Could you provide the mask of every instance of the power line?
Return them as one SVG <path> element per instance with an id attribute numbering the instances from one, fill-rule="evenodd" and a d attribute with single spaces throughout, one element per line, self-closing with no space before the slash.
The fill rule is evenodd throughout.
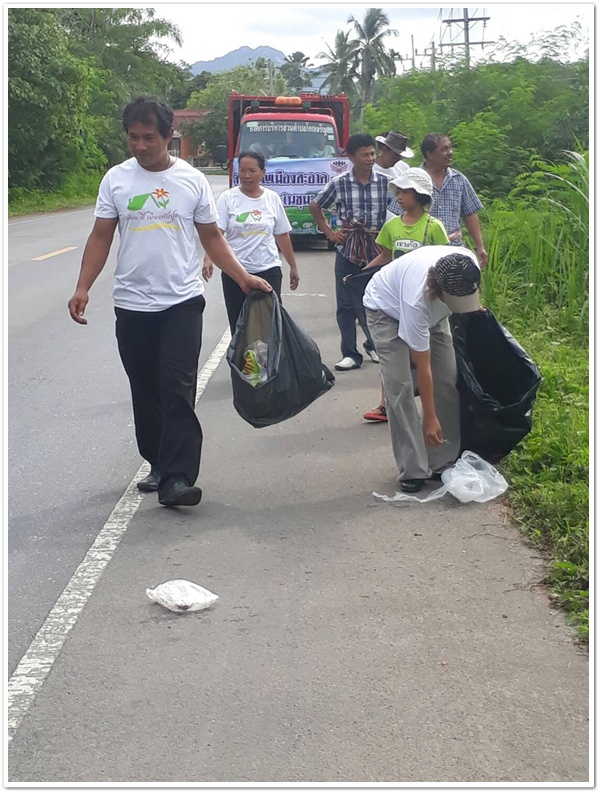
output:
<path id="1" fill-rule="evenodd" d="M 470 63 L 470 48 L 474 45 L 480 45 L 482 46 L 496 42 L 483 40 L 479 41 L 471 41 L 470 32 L 471 28 L 478 22 L 483 22 L 483 30 L 485 35 L 486 24 L 491 17 L 485 15 L 485 8 L 482 16 L 469 16 L 469 8 L 462 8 L 463 16 L 455 19 L 452 17 L 453 11 L 452 9 L 450 19 L 442 19 L 441 21 L 448 26 L 449 31 L 451 25 L 455 24 L 462 27 L 462 31 L 458 32 L 457 37 L 462 33 L 462 41 L 457 41 L 455 38 L 449 42 L 440 41 L 440 48 L 447 47 L 451 47 L 453 52 L 455 47 L 464 47 L 466 65 L 469 67 Z M 477 14 L 478 9 L 475 9 L 475 14 Z"/>

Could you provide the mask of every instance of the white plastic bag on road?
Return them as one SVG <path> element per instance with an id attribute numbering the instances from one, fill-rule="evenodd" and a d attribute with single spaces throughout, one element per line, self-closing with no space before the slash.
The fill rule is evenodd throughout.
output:
<path id="1" fill-rule="evenodd" d="M 200 586 L 185 580 L 172 580 L 159 585 L 154 589 L 146 588 L 146 594 L 151 601 L 159 603 L 172 611 L 182 613 L 195 611 L 207 608 L 218 600 L 218 596 Z"/>
<path id="2" fill-rule="evenodd" d="M 473 501 L 481 503 L 492 500 L 507 490 L 508 484 L 504 477 L 489 463 L 473 452 L 466 450 L 453 466 L 445 470 L 441 475 L 443 486 L 432 492 L 423 499 L 400 492 L 391 497 L 373 492 L 373 496 L 386 501 L 398 501 L 409 500 L 424 503 L 438 499 L 449 493 L 464 504 Z"/>

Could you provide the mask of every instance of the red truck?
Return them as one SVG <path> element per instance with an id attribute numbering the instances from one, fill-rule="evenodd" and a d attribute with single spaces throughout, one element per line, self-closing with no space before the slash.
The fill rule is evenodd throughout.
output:
<path id="1" fill-rule="evenodd" d="M 264 185 L 279 193 L 292 227 L 292 234 L 321 235 L 307 208 L 311 200 L 333 176 L 345 172 L 351 166 L 343 154 L 349 132 L 349 102 L 345 95 L 327 96 L 311 93 L 302 93 L 298 96 L 247 96 L 232 92 L 229 101 L 228 139 L 227 156 L 231 187 L 238 183 L 237 169 L 239 153 L 247 150 L 261 152 L 267 161 Z"/>

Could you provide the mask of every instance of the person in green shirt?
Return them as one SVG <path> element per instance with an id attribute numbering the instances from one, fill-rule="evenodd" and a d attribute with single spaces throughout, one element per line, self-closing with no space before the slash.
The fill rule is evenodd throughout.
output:
<path id="1" fill-rule="evenodd" d="M 376 241 L 382 248 L 382 252 L 366 265 L 363 272 L 368 272 L 369 268 L 380 267 L 403 255 L 424 245 L 449 245 L 449 239 L 444 226 L 441 221 L 431 216 L 429 212 L 433 198 L 433 182 L 428 173 L 419 168 L 410 168 L 400 176 L 390 181 L 388 190 L 398 202 L 404 213 L 387 221 L 381 229 Z M 363 419 L 371 421 L 387 422 L 384 388 L 382 384 L 380 403 L 376 408 L 364 414 Z"/>

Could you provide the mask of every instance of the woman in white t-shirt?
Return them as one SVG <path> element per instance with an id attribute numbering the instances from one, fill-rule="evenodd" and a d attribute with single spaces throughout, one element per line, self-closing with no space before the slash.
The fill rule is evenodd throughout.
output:
<path id="1" fill-rule="evenodd" d="M 290 268 L 290 290 L 297 289 L 299 282 L 298 270 L 289 233 L 291 228 L 280 198 L 274 191 L 262 186 L 261 182 L 265 175 L 265 158 L 258 152 L 249 151 L 239 154 L 239 185 L 224 192 L 217 201 L 218 225 L 238 260 L 249 273 L 257 275 L 269 282 L 277 294 L 281 298 L 282 264 L 279 252 L 280 248 Z M 223 292 L 231 331 L 233 335 L 246 295 L 230 277 L 222 273 Z M 202 275 L 207 282 L 212 275 L 213 263 L 205 254 Z"/>

